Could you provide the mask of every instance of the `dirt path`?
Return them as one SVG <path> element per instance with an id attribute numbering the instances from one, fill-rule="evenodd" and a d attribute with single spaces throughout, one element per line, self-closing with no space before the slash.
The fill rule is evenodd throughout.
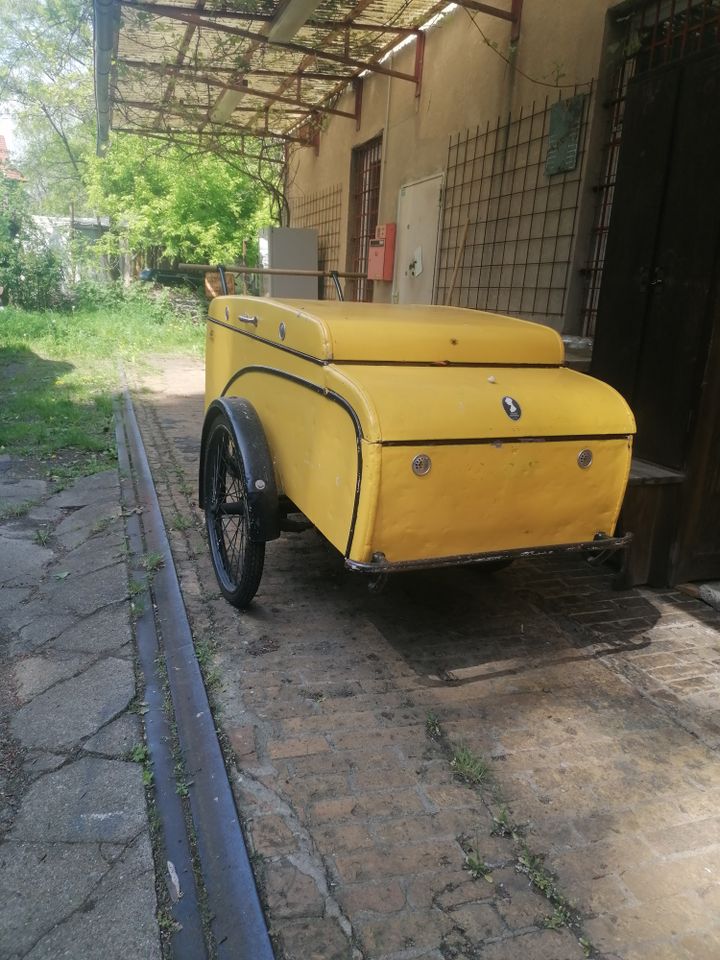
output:
<path id="1" fill-rule="evenodd" d="M 608 578 L 581 561 L 547 560 L 520 563 L 492 576 L 469 569 L 398 577 L 381 596 L 370 596 L 362 579 L 344 572 L 340 557 L 313 532 L 286 536 L 268 547 L 264 580 L 252 611 L 240 615 L 219 598 L 195 505 L 198 441 L 202 420 L 202 367 L 189 361 L 158 360 L 156 376 L 146 376 L 135 400 L 196 640 L 227 746 L 235 759 L 234 788 L 250 841 L 279 955 L 300 960 L 341 958 L 551 960 L 588 956 L 641 960 L 720 958 L 720 847 L 718 843 L 720 638 L 718 613 L 675 592 L 611 591 Z"/>

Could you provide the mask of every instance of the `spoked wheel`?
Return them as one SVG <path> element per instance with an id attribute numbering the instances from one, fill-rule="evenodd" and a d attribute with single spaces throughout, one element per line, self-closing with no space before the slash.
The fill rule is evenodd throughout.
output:
<path id="1" fill-rule="evenodd" d="M 204 496 L 206 523 L 213 567 L 223 596 L 231 603 L 240 608 L 247 607 L 257 591 L 262 575 L 266 543 L 250 540 L 246 480 L 243 462 L 233 431 L 226 417 L 220 415 L 211 428 L 206 447 L 204 470 Z"/>

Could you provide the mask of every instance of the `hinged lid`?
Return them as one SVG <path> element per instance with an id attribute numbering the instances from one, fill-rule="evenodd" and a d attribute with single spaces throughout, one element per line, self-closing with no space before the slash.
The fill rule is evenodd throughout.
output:
<path id="1" fill-rule="evenodd" d="M 213 302 L 210 313 L 217 319 L 223 319 L 245 332 L 322 361 L 345 362 L 522 365 L 561 365 L 564 358 L 562 339 L 554 330 L 541 324 L 470 309 L 429 305 L 396 305 L 330 301 L 297 301 L 242 297 L 222 297 Z M 247 317 L 257 320 L 249 325 Z"/>

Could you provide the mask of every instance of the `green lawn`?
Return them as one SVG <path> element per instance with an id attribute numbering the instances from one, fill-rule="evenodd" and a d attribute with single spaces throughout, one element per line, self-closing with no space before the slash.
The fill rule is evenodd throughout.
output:
<path id="1" fill-rule="evenodd" d="M 119 370 L 121 363 L 141 363 L 149 353 L 203 353 L 204 324 L 176 314 L 165 300 L 153 301 L 140 294 L 103 306 L 78 308 L 70 312 L 30 312 L 9 308 L 0 312 L 0 455 L 9 453 L 48 462 L 48 473 L 59 478 L 102 470 L 115 459 L 112 399 L 119 389 Z"/>

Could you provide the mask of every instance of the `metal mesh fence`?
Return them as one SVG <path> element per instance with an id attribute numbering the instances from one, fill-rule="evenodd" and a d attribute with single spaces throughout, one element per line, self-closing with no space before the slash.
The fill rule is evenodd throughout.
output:
<path id="1" fill-rule="evenodd" d="M 302 196 L 297 196 L 291 200 L 292 226 L 300 228 L 315 228 L 318 233 L 318 269 L 325 272 L 340 269 L 340 243 L 342 187 L 339 183 L 318 192 Z M 326 299 L 336 299 L 334 283 L 326 277 L 321 284 L 321 298 Z"/>
<path id="2" fill-rule="evenodd" d="M 563 320 L 579 200 L 587 127 L 589 95 L 584 100 L 576 140 L 576 163 L 573 169 L 547 175 L 551 108 L 558 98 L 548 98 L 515 116 L 452 136 L 449 147 L 447 177 L 435 297 L 436 302 L 500 312 L 551 323 L 558 328 Z"/>

